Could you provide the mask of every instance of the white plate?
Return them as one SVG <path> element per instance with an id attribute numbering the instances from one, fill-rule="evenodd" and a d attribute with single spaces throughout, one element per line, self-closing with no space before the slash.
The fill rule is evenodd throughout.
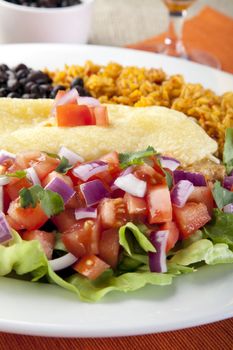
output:
<path id="1" fill-rule="evenodd" d="M 125 295 L 120 293 L 113 293 L 105 297 L 104 301 L 94 304 L 88 304 L 79 302 L 75 295 L 58 287 L 50 285 L 36 284 L 3 278 L 0 279 L 0 331 L 49 336 L 70 337 L 92 337 L 134 335 L 172 330 L 194 326 L 228 318 L 233 316 L 233 269 L 231 264 L 226 266 L 204 267 L 194 274 L 178 277 L 171 286 L 161 287 L 147 287 L 139 291 Z M 124 49 L 90 46 L 54 45 L 12 45 L 10 46 L 0 46 L 1 56 L 1 61 L 11 66 L 23 62 L 33 67 L 42 68 L 46 66 L 52 68 L 61 67 L 65 64 L 84 63 L 87 58 L 99 63 L 106 63 L 110 61 L 116 61 L 125 65 L 134 65 L 150 67 L 161 67 L 170 74 L 182 73 L 189 82 L 201 82 L 205 87 L 211 88 L 218 93 L 222 93 L 228 90 L 233 90 L 233 76 L 216 70 L 188 62 L 164 56 Z"/>

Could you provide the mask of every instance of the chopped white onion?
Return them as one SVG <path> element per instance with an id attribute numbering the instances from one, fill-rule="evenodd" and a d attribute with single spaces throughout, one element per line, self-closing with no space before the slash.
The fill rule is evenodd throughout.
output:
<path id="1" fill-rule="evenodd" d="M 119 188 L 128 193 L 137 197 L 144 197 L 146 192 L 147 187 L 147 183 L 144 181 L 139 179 L 132 174 L 126 174 L 128 175 L 118 177 L 115 181 L 114 184 L 115 185 Z"/>
<path id="2" fill-rule="evenodd" d="M 10 178 L 7 176 L 4 175 L 0 176 L 0 186 L 2 186 L 6 185 L 10 182 Z"/>
<path id="3" fill-rule="evenodd" d="M 29 180 L 31 180 L 34 185 L 41 185 L 41 182 L 37 174 L 35 169 L 32 167 L 28 168 L 26 170 L 27 175 L 26 175 Z"/>
<path id="4" fill-rule="evenodd" d="M 74 254 L 68 253 L 67 254 L 59 258 L 53 260 L 49 260 L 49 263 L 53 271 L 58 271 L 66 268 L 75 263 L 78 259 L 78 258 L 73 255 Z"/>
<path id="5" fill-rule="evenodd" d="M 81 156 L 74 152 L 64 146 L 62 146 L 59 151 L 58 154 L 61 158 L 64 157 L 68 160 L 70 165 L 73 165 L 80 161 L 80 163 L 84 162 L 84 160 Z"/>
<path id="6" fill-rule="evenodd" d="M 89 207 L 87 208 L 79 208 L 75 209 L 75 219 L 77 220 L 86 219 L 84 218 L 89 218 L 96 219 L 97 217 L 97 210 L 98 209 Z"/>
<path id="7" fill-rule="evenodd" d="M 78 105 L 82 105 L 95 106 L 99 106 L 101 105 L 98 99 L 96 99 L 92 97 L 83 97 L 79 96 L 77 99 Z"/>

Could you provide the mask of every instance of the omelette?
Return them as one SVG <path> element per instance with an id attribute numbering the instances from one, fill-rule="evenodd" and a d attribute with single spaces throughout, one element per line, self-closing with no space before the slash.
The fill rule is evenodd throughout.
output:
<path id="1" fill-rule="evenodd" d="M 0 148 L 15 153 L 31 149 L 36 150 L 43 150 L 47 152 L 57 152 L 61 145 L 65 146 L 70 149 L 76 152 L 86 160 L 95 159 L 111 151 L 126 152 L 135 151 L 146 149 L 148 145 L 153 146 L 156 151 L 166 155 L 171 156 L 179 160 L 184 167 L 207 158 L 211 158 L 213 154 L 217 151 L 217 143 L 207 135 L 203 129 L 191 118 L 180 112 L 168 108 L 155 106 L 149 107 L 131 107 L 119 105 L 107 105 L 110 124 L 108 127 L 90 126 L 68 127 L 62 127 L 52 126 L 46 122 L 51 114 L 53 104 L 53 100 L 40 99 L 36 100 L 8 99 L 4 98 L 0 100 Z"/>

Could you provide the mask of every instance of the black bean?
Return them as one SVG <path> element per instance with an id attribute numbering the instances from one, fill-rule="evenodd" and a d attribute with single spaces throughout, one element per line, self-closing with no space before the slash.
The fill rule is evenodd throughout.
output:
<path id="1" fill-rule="evenodd" d="M 25 69 L 21 69 L 17 71 L 16 70 L 16 75 L 17 79 L 26 78 L 28 74 L 28 71 Z"/>
<path id="2" fill-rule="evenodd" d="M 30 98 L 30 94 L 23 94 L 22 97 L 24 99 L 29 99 Z"/>
<path id="3" fill-rule="evenodd" d="M 32 84 L 31 89 L 30 87 L 30 92 L 33 94 L 37 94 L 35 95 L 39 94 L 40 90 L 39 91 L 39 86 L 35 84 Z"/>
<path id="4" fill-rule="evenodd" d="M 31 90 L 31 88 L 33 84 L 33 82 L 29 82 L 31 81 L 27 82 L 26 83 L 24 88 L 25 92 L 29 93 Z"/>
<path id="5" fill-rule="evenodd" d="M 83 2 L 80 0 L 40 0 L 36 1 L 32 0 L 5 0 L 8 2 L 20 5 L 28 6 L 33 7 L 43 7 L 47 8 L 60 7 L 64 7 L 76 5 L 80 4 Z"/>
<path id="6" fill-rule="evenodd" d="M 71 83 L 71 87 L 80 86 L 80 87 L 84 87 L 84 82 L 82 78 L 78 77 L 74 79 Z"/>
<path id="7" fill-rule="evenodd" d="M 20 96 L 18 93 L 14 92 L 10 92 L 7 96 L 7 97 L 14 98 L 19 98 Z"/>
<path id="8" fill-rule="evenodd" d="M 0 64 L 0 71 L 6 72 L 5 71 L 9 70 L 9 67 L 5 64 Z"/>
<path id="9" fill-rule="evenodd" d="M 16 79 L 10 78 L 7 82 L 7 86 L 10 91 L 14 91 L 17 90 L 18 86 L 19 88 L 19 83 Z"/>
<path id="10" fill-rule="evenodd" d="M 6 97 L 8 94 L 8 90 L 6 88 L 2 87 L 0 89 L 0 97 Z"/>
<path id="11" fill-rule="evenodd" d="M 21 63 L 17 65 L 14 69 L 15 72 L 22 71 L 20 70 L 28 71 L 28 68 L 25 64 Z"/>
<path id="12" fill-rule="evenodd" d="M 6 83 L 6 82 L 8 78 L 8 76 L 6 72 L 4 71 L 0 71 L 0 83 Z"/>

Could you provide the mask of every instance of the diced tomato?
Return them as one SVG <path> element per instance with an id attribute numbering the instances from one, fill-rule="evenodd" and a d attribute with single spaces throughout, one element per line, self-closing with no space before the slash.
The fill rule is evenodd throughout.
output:
<path id="1" fill-rule="evenodd" d="M 78 126 L 91 125 L 95 125 L 95 121 L 88 107 L 84 105 L 69 104 L 67 105 L 56 106 L 56 114 L 58 126 L 63 127 L 71 127 Z"/>
<path id="2" fill-rule="evenodd" d="M 20 190 L 24 188 L 30 188 L 32 185 L 31 181 L 27 178 L 25 177 L 20 179 L 16 178 L 11 178 L 11 179 L 10 183 L 5 186 L 6 193 L 8 194 L 11 200 L 16 200 L 14 199 L 18 198 Z"/>
<path id="3" fill-rule="evenodd" d="M 149 212 L 149 223 L 151 224 L 156 223 L 160 223 L 172 221 L 172 208 L 170 196 L 170 193 L 167 185 L 163 184 L 160 185 L 148 186 L 148 189 L 146 199 Z"/>
<path id="4" fill-rule="evenodd" d="M 74 209 L 65 209 L 64 211 L 59 214 L 55 216 L 53 216 L 52 220 L 56 227 L 57 227 L 58 231 L 62 233 L 63 232 L 70 229 L 71 227 L 77 223 L 77 221 L 75 218 Z"/>
<path id="5" fill-rule="evenodd" d="M 165 183 L 165 180 L 164 175 L 162 175 L 158 172 L 152 167 L 147 164 L 143 164 L 136 167 L 136 168 L 134 171 L 134 175 L 140 179 L 147 182 L 148 184 L 152 185 Z"/>
<path id="6" fill-rule="evenodd" d="M 179 231 L 177 226 L 174 222 L 170 221 L 172 222 L 167 222 L 162 225 L 161 224 L 160 230 L 168 230 L 169 232 L 166 248 L 166 252 L 169 252 L 175 245 L 179 238 Z"/>
<path id="7" fill-rule="evenodd" d="M 33 230 L 31 231 L 26 231 L 22 234 L 22 238 L 25 240 L 29 241 L 34 240 L 38 240 L 40 243 L 46 255 L 49 260 L 52 258 L 53 251 L 55 243 L 55 237 L 54 233 L 38 230 Z"/>
<path id="8" fill-rule="evenodd" d="M 117 198 L 113 199 L 105 198 L 99 205 L 98 209 L 99 211 L 100 222 L 103 229 L 114 228 L 118 228 L 125 224 L 127 221 L 127 215 L 126 206 L 124 201 L 123 198 Z"/>
<path id="9" fill-rule="evenodd" d="M 109 125 L 109 121 L 107 107 L 105 106 L 95 106 L 94 108 L 94 112 L 96 124 L 98 126 L 107 126 Z"/>
<path id="10" fill-rule="evenodd" d="M 6 219 L 8 223 L 11 228 L 17 231 L 20 231 L 21 230 L 25 228 L 20 224 L 14 220 L 13 220 L 11 216 L 7 215 L 6 214 Z"/>
<path id="11" fill-rule="evenodd" d="M 213 211 L 214 203 L 213 196 L 211 190 L 209 186 L 196 186 L 195 185 L 194 190 L 191 194 L 188 199 L 188 202 L 203 203 L 206 205 L 209 213 L 211 215 Z"/>
<path id="12" fill-rule="evenodd" d="M 119 169 L 119 156 L 118 152 L 114 151 L 109 153 L 108 153 L 105 155 L 101 157 L 100 156 L 100 161 L 101 160 L 109 164 L 110 168 L 110 170 L 115 169 Z"/>
<path id="13" fill-rule="evenodd" d="M 37 151 L 30 151 L 26 152 L 22 152 L 16 155 L 16 163 L 21 169 L 25 169 L 33 166 L 40 180 L 44 179 L 49 173 L 56 169 L 56 168 L 60 162 L 60 160 L 49 156 L 45 153 Z"/>
<path id="14" fill-rule="evenodd" d="M 77 192 L 76 192 L 65 205 L 65 208 L 71 208 L 73 209 L 83 207 L 85 206 L 85 201 L 80 198 Z"/>
<path id="15" fill-rule="evenodd" d="M 100 229 L 99 224 L 96 220 L 91 220 L 80 220 L 74 225 L 67 230 L 62 234 L 62 240 L 67 250 L 77 257 L 81 257 L 87 254 L 98 254 L 99 250 Z"/>
<path id="16" fill-rule="evenodd" d="M 18 199 L 12 201 L 9 207 L 8 212 L 9 216 L 17 223 L 23 227 L 25 229 L 30 230 L 34 230 L 39 228 L 44 224 L 45 224 L 48 219 L 48 218 L 42 209 L 39 203 L 37 204 L 35 208 L 27 207 L 29 208 L 23 208 L 21 207 Z"/>
<path id="17" fill-rule="evenodd" d="M 101 259 L 94 255 L 88 255 L 78 260 L 78 262 L 73 265 L 73 268 L 78 272 L 84 276 L 91 280 L 94 280 L 110 267 L 110 266 L 103 261 Z"/>
<path id="18" fill-rule="evenodd" d="M 148 211 L 145 199 L 143 198 L 136 197 L 127 193 L 125 193 L 124 198 L 125 203 L 126 201 L 127 210 L 129 215 L 134 218 L 138 216 L 144 216 L 146 215 Z"/>
<path id="19" fill-rule="evenodd" d="M 192 234 L 197 230 L 202 227 L 209 221 L 211 220 L 211 218 L 209 214 L 206 205 L 203 203 L 201 203 L 187 202 L 184 207 L 180 208 L 174 206 L 173 208 L 175 220 L 179 228 L 181 234 L 181 238 L 184 239 L 188 237 Z"/>
<path id="20" fill-rule="evenodd" d="M 119 252 L 120 246 L 119 241 L 119 237 L 118 230 L 116 229 L 110 229 L 102 232 L 101 235 L 99 247 L 99 255 L 102 260 L 103 260 L 113 268 L 117 267 Z"/>
<path id="21" fill-rule="evenodd" d="M 73 183 L 70 177 L 66 175 L 61 174 L 55 171 L 53 171 L 47 175 L 43 180 L 42 182 L 42 186 L 45 187 L 49 182 L 55 178 L 58 178 L 62 180 L 68 185 L 73 188 Z"/>

